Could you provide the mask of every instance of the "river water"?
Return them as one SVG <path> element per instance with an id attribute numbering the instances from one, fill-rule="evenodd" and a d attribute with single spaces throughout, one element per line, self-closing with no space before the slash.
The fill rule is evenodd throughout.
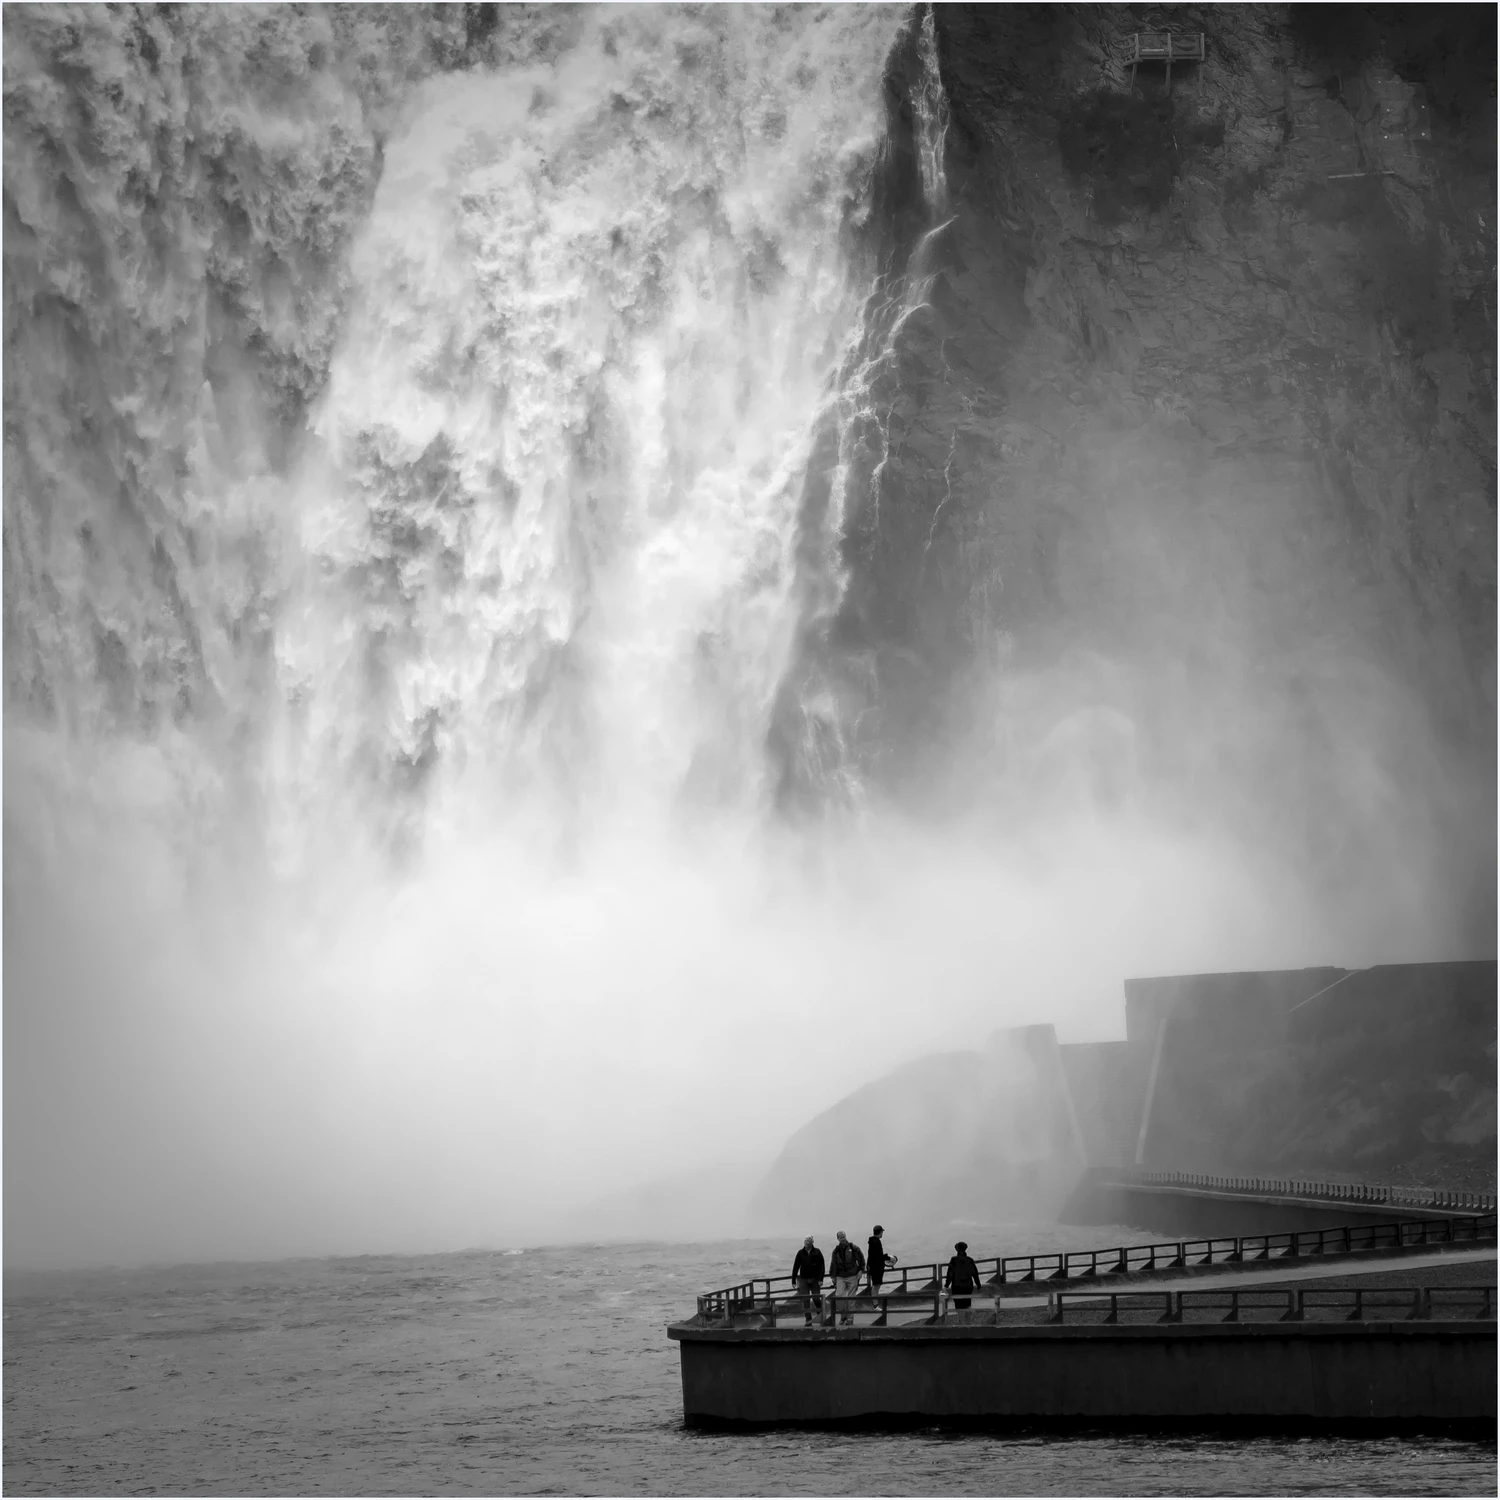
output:
<path id="1" fill-rule="evenodd" d="M 1496 1476 L 1494 1445 L 1433 1438 L 1365 1440 L 1132 1436 L 1006 1437 L 919 1432 L 700 1434 L 683 1428 L 677 1354 L 664 1325 L 692 1311 L 694 1292 L 783 1266 L 791 1251 L 782 1243 L 751 1241 L 708 1245 L 651 1244 L 228 1264 L 134 1271 L 8 1276 L 5 1313 L 4 1482 L 8 1494 L 294 1493 L 689 1494 L 1493 1494 Z"/>

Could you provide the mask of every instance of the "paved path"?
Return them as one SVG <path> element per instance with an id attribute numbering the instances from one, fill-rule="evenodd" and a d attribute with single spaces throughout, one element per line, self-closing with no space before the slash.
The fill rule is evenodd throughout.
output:
<path id="1" fill-rule="evenodd" d="M 1346 1259 L 1330 1263 L 1303 1262 L 1294 1266 L 1258 1271 L 1237 1270 L 1184 1276 L 1168 1274 L 1156 1279 L 1114 1284 L 1059 1283 L 1061 1289 L 1073 1291 L 1142 1291 L 1165 1287 L 1181 1290 L 1198 1290 L 1297 1283 L 1328 1278 L 1375 1277 L 1432 1268 L 1461 1265 L 1495 1265 L 1498 1249 L 1489 1246 L 1421 1255 L 1381 1257 L 1363 1262 Z M 1006 1297 L 1001 1304 L 1006 1310 L 1047 1305 L 1047 1297 Z M 1482 1274 L 1477 1280 L 1492 1279 Z"/>

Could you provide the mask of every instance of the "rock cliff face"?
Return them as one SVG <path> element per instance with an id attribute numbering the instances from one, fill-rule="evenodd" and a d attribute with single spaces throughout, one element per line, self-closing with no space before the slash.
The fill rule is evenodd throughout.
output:
<path id="1" fill-rule="evenodd" d="M 1461 7 L 1385 8 L 1355 28 L 1312 7 L 1017 6 L 937 8 L 940 54 L 951 112 L 947 159 L 952 209 L 927 307 L 905 325 L 889 406 L 889 447 L 846 544 L 854 578 L 828 651 L 860 713 L 859 752 L 884 785 L 943 806 L 980 760 L 1012 822 L 1053 798 L 1148 805 L 1159 818 L 1211 824 L 1254 845 L 1276 845 L 1328 893 L 1368 891 L 1370 870 L 1417 872 L 1433 894 L 1434 953 L 1493 952 L 1495 636 L 1493 15 Z M 1132 85 L 1124 61 L 1132 32 L 1164 26 L 1205 33 L 1203 65 L 1142 65 Z"/>
<path id="2" fill-rule="evenodd" d="M 1494 837 L 1494 87 L 1488 11 L 1403 7 L 1356 27 L 1306 7 L 941 7 L 932 32 L 946 98 L 933 98 L 913 25 L 888 66 L 891 140 L 862 233 L 885 257 L 893 350 L 870 394 L 867 501 L 846 521 L 847 594 L 806 651 L 835 686 L 832 732 L 876 787 L 931 808 L 990 795 L 1005 822 L 1054 805 L 1140 806 L 1157 821 L 1207 824 L 1287 857 L 1357 905 L 1374 870 L 1430 895 L 1432 952 L 1492 952 Z M 24 715 L 146 734 L 193 718 L 247 734 L 228 703 L 261 701 L 285 570 L 266 552 L 276 488 L 323 385 L 345 311 L 350 243 L 374 196 L 386 133 L 424 75 L 545 50 L 548 20 L 473 6 L 201 15 L 173 10 L 15 7 L 7 24 L 6 693 Z M 1206 35 L 1204 64 L 1126 74 L 1130 34 L 1165 23 Z M 924 239 L 923 174 L 942 179 L 950 222 Z M 893 287 L 930 276 L 922 308 L 907 315 Z M 924 162 L 920 143 L 946 118 L 946 151 Z M 198 598 L 209 547 L 221 595 Z"/>

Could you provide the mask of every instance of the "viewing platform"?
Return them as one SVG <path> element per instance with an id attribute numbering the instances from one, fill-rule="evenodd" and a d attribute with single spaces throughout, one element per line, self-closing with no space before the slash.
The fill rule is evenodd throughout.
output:
<path id="1" fill-rule="evenodd" d="M 1143 63 L 1164 63 L 1166 71 L 1166 88 L 1170 91 L 1173 65 L 1201 63 L 1206 60 L 1206 33 L 1200 32 L 1147 32 L 1135 33 L 1130 37 L 1124 60 L 1129 66 L 1131 87 L 1135 85 L 1137 68 Z"/>
<path id="2" fill-rule="evenodd" d="M 1306 1231 L 980 1259 L 981 1285 L 958 1310 L 936 1263 L 909 1267 L 876 1297 L 823 1295 L 822 1320 L 804 1327 L 805 1305 L 789 1277 L 756 1278 L 700 1296 L 696 1315 L 667 1329 L 680 1348 L 685 1420 L 695 1426 L 814 1424 L 885 1426 L 932 1422 L 1000 1427 L 1233 1427 L 1273 1430 L 1431 1430 L 1493 1433 L 1496 1401 L 1495 1216 L 1485 1215 Z"/>
<path id="3" fill-rule="evenodd" d="M 1449 1249 L 1495 1249 L 1498 1217 L 1491 1213 L 1372 1224 L 1338 1225 L 1315 1230 L 1163 1241 L 1091 1250 L 1042 1252 L 976 1259 L 981 1278 L 980 1297 L 1035 1297 L 1039 1288 L 1185 1278 L 1205 1273 L 1262 1270 L 1336 1261 L 1382 1263 L 1421 1253 Z M 781 1316 L 801 1317 L 803 1305 L 790 1275 L 756 1279 L 698 1296 L 697 1317 L 707 1323 L 754 1317 L 775 1328 Z M 874 1306 L 885 1316 L 884 1304 L 928 1303 L 943 1296 L 941 1262 L 893 1268 L 888 1289 Z"/>

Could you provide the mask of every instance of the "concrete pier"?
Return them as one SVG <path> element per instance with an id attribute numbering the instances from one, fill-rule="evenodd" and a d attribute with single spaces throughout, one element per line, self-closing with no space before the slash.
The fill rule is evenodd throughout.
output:
<path id="1" fill-rule="evenodd" d="M 1024 1427 L 1177 1426 L 1290 1429 L 1419 1429 L 1494 1432 L 1496 1408 L 1496 1328 L 1493 1320 L 1402 1321 L 1085 1326 L 931 1326 L 824 1330 L 704 1328 L 678 1324 L 668 1331 L 680 1345 L 686 1422 L 695 1426 L 933 1422 Z"/>

